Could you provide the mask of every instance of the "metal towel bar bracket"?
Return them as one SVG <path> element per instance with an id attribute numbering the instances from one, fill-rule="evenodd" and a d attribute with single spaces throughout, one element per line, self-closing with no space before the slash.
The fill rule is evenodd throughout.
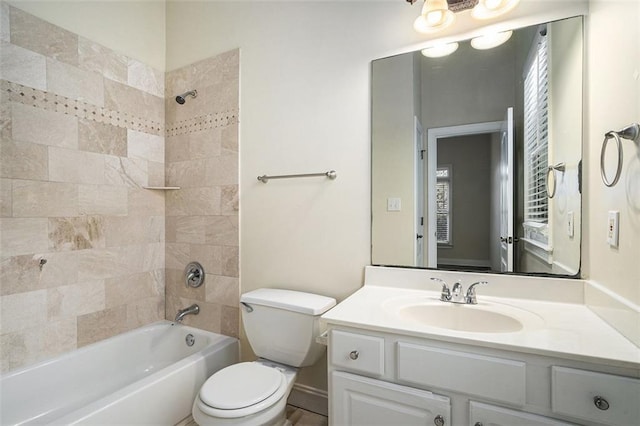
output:
<path id="1" fill-rule="evenodd" d="M 257 179 L 262 182 L 266 184 L 269 180 L 274 179 L 298 178 L 309 177 L 319 177 L 323 176 L 333 180 L 337 178 L 337 173 L 333 170 L 322 173 L 297 174 L 287 175 L 280 175 L 270 176 L 266 175 L 258 176 Z"/>
<path id="2" fill-rule="evenodd" d="M 605 134 L 601 149 L 600 164 L 600 170 L 603 183 L 608 187 L 613 187 L 619 180 L 622 168 L 623 158 L 623 151 L 621 142 L 621 138 L 631 140 L 637 142 L 640 136 L 640 124 L 634 123 L 618 131 L 610 131 Z M 614 139 L 616 142 L 617 154 L 618 152 L 617 160 L 616 171 L 612 180 L 609 179 L 605 170 L 605 155 L 609 139 Z"/>
<path id="3" fill-rule="evenodd" d="M 556 172 L 560 172 L 564 173 L 566 169 L 565 163 L 559 163 L 548 167 L 545 182 L 545 187 L 548 199 L 550 199 L 554 197 L 556 193 L 557 185 L 557 179 Z M 553 174 L 553 189 L 551 192 L 549 189 L 550 187 L 549 182 L 549 178 L 550 174 Z"/>

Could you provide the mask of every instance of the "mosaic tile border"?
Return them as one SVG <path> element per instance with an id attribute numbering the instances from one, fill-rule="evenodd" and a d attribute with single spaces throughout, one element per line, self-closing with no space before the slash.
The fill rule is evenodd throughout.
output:
<path id="1" fill-rule="evenodd" d="M 237 109 L 202 115 L 173 123 L 167 123 L 164 129 L 162 123 L 134 116 L 125 112 L 116 111 L 38 89 L 33 88 L 5 80 L 0 80 L 0 85 L 3 101 L 11 101 L 46 110 L 60 113 L 132 130 L 160 136 L 175 136 L 195 133 L 211 129 L 230 126 L 239 122 Z"/>
<path id="2" fill-rule="evenodd" d="M 230 110 L 216 113 L 207 114 L 172 123 L 167 123 L 166 125 L 165 136 L 174 136 L 190 134 L 216 128 L 226 127 L 238 123 L 238 110 Z"/>
<path id="3" fill-rule="evenodd" d="M 62 96 L 5 80 L 0 80 L 0 85 L 3 101 L 7 100 L 42 109 L 86 119 L 101 123 L 108 124 L 118 127 L 160 136 L 164 135 L 163 123 L 138 117 L 127 113 L 112 110 Z"/>

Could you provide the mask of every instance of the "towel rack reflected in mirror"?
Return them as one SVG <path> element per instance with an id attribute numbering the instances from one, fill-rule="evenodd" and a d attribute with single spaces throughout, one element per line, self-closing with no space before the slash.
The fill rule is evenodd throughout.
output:
<path id="1" fill-rule="evenodd" d="M 558 178 L 557 177 L 556 172 L 564 173 L 566 169 L 565 163 L 559 163 L 548 167 L 545 182 L 545 187 L 548 199 L 552 199 L 555 196 L 557 187 L 557 182 Z M 548 189 L 550 188 L 549 181 L 549 177 L 551 173 L 553 176 L 553 190 L 551 191 Z"/>

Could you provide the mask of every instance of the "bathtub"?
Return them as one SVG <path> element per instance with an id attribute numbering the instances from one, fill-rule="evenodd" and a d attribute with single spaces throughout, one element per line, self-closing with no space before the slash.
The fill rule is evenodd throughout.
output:
<path id="1" fill-rule="evenodd" d="M 0 378 L 0 425 L 45 424 L 65 425 L 78 424 L 94 424 L 109 425 L 124 424 L 175 425 L 190 414 L 193 401 L 204 381 L 216 371 L 238 361 L 238 343 L 236 339 L 165 321 L 161 321 L 93 344 L 40 363 L 7 373 Z M 187 345 L 188 334 L 194 337 L 192 346 Z"/>

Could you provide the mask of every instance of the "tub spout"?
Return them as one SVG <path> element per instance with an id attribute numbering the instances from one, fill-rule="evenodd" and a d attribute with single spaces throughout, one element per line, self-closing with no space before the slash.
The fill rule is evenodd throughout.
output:
<path id="1" fill-rule="evenodd" d="M 199 312 L 199 307 L 196 303 L 184 309 L 178 310 L 177 314 L 174 321 L 177 322 L 181 322 L 186 315 L 191 315 L 189 314 L 197 315 Z"/>

